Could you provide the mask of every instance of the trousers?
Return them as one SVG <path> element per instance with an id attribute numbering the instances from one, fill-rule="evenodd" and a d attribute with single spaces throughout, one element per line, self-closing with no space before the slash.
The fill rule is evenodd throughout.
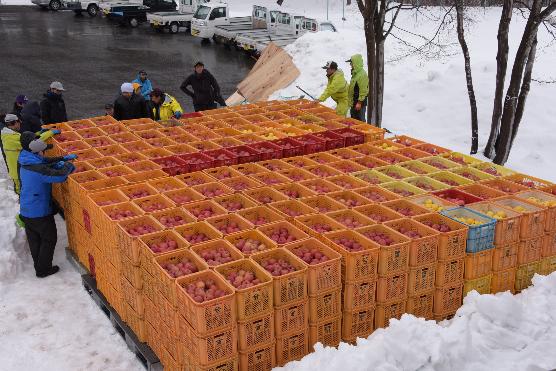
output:
<path id="1" fill-rule="evenodd" d="M 355 106 L 351 107 L 350 111 L 350 115 L 351 117 L 360 121 L 366 122 L 366 113 L 367 103 L 366 99 L 365 99 L 360 110 L 359 111 L 355 110 Z"/>
<path id="2" fill-rule="evenodd" d="M 57 241 L 57 230 L 53 214 L 49 216 L 34 218 L 27 218 L 21 215 L 21 219 L 25 224 L 25 230 L 31 254 L 33 259 L 35 271 L 37 275 L 45 274 L 52 268 L 52 264 L 54 252 Z"/>
<path id="3" fill-rule="evenodd" d="M 213 104 L 194 104 L 195 113 L 196 112 L 207 110 L 215 109 L 217 108 L 217 104 L 215 103 L 211 103 Z"/>

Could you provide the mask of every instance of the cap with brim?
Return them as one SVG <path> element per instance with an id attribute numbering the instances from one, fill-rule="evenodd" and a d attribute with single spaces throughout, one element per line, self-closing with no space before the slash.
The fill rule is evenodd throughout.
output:
<path id="1" fill-rule="evenodd" d="M 7 114 L 4 119 L 4 121 L 7 125 L 8 124 L 18 121 L 19 119 L 16 115 L 12 114 Z"/>
<path id="2" fill-rule="evenodd" d="M 40 139 L 35 139 L 29 143 L 29 150 L 34 153 L 42 152 L 43 151 L 53 148 L 52 144 L 47 144 L 43 141 Z"/>
<path id="3" fill-rule="evenodd" d="M 351 63 L 352 62 L 351 59 L 349 59 L 344 62 L 348 63 Z"/>
<path id="4" fill-rule="evenodd" d="M 61 82 L 55 81 L 51 83 L 50 86 L 51 89 L 55 89 L 61 91 L 65 91 L 65 90 Z"/>
<path id="5" fill-rule="evenodd" d="M 121 86 L 121 92 L 124 93 L 133 93 L 134 89 L 132 84 L 130 83 L 123 83 Z"/>
<path id="6" fill-rule="evenodd" d="M 21 104 L 28 102 L 28 98 L 24 95 L 18 95 L 16 98 L 16 103 Z"/>
<path id="7" fill-rule="evenodd" d="M 338 67 L 336 62 L 332 61 L 328 61 L 325 66 L 322 67 L 322 69 L 326 69 L 331 68 L 337 69 Z"/>

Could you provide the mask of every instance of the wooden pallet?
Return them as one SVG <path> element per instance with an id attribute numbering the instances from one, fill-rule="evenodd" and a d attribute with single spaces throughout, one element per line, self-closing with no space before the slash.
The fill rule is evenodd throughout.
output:
<path id="1" fill-rule="evenodd" d="M 156 355 L 148 345 L 139 341 L 137 337 L 132 330 L 122 320 L 118 314 L 109 304 L 104 296 L 97 288 L 95 279 L 90 274 L 82 274 L 82 282 L 85 289 L 92 299 L 109 319 L 112 325 L 124 340 L 130 351 L 134 353 L 139 360 L 143 365 L 147 371 L 162 371 L 163 368 L 162 364 Z M 71 262 L 72 258 L 68 257 Z M 75 263 L 79 264 L 76 260 Z"/>

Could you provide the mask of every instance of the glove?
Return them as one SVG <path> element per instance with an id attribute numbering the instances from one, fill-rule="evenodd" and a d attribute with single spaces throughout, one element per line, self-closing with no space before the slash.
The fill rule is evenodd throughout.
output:
<path id="1" fill-rule="evenodd" d="M 355 109 L 356 111 L 360 111 L 362 107 L 362 104 L 359 100 L 355 105 Z"/>
<path id="2" fill-rule="evenodd" d="M 41 134 L 45 133 L 45 132 L 49 131 L 49 129 L 41 128 L 42 129 L 38 132 Z"/>
<path id="3" fill-rule="evenodd" d="M 66 163 L 65 164 L 66 168 L 67 166 L 68 171 L 68 175 L 72 173 L 76 170 L 76 168 L 72 163 L 68 162 Z"/>
<path id="4" fill-rule="evenodd" d="M 174 116 L 177 120 L 178 119 L 182 116 L 182 112 L 178 111 L 176 111 L 174 112 Z"/>
<path id="5" fill-rule="evenodd" d="M 70 154 L 63 157 L 63 159 L 64 161 L 68 161 L 73 160 L 78 158 L 79 157 L 75 154 Z"/>
<path id="6" fill-rule="evenodd" d="M 66 163 L 63 161 L 59 161 L 57 162 L 52 166 L 56 169 L 62 169 Z"/>
<path id="7" fill-rule="evenodd" d="M 60 134 L 61 134 L 61 131 L 57 129 L 54 129 L 50 131 L 55 135 Z"/>
<path id="8" fill-rule="evenodd" d="M 21 215 L 18 214 L 16 217 L 16 224 L 21 228 L 25 228 L 25 225 L 22 219 L 21 220 Z"/>

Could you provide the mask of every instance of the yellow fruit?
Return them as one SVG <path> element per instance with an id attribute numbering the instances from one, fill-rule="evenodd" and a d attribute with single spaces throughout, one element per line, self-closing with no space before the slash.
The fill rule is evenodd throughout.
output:
<path id="1" fill-rule="evenodd" d="M 433 204 L 433 201 L 431 199 L 427 199 L 426 201 L 425 199 L 425 204 Z"/>
<path id="2" fill-rule="evenodd" d="M 524 212 L 527 210 L 522 206 L 516 206 L 512 208 L 515 209 L 513 210 L 520 212 Z"/>
<path id="3" fill-rule="evenodd" d="M 497 212 L 497 215 L 502 218 L 506 218 L 507 216 L 507 215 L 504 211 L 501 211 Z"/>
<path id="4" fill-rule="evenodd" d="M 490 217 L 494 217 L 495 215 L 495 213 L 493 211 L 489 210 L 486 214 Z"/>

